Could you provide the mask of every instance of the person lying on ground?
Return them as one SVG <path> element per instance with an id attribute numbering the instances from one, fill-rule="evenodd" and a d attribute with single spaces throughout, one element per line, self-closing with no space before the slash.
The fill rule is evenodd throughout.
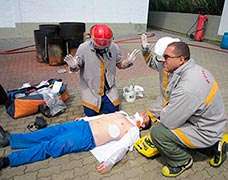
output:
<path id="1" fill-rule="evenodd" d="M 10 145 L 13 150 L 18 149 L 22 150 L 11 152 L 5 157 L 0 157 L 0 169 L 4 168 L 8 166 L 13 167 L 44 160 L 50 157 L 56 158 L 66 154 L 87 151 L 89 151 L 112 141 L 118 141 L 119 145 L 116 151 L 112 154 L 97 167 L 97 171 L 101 173 L 106 173 L 110 171 L 112 167 L 124 157 L 128 150 L 132 149 L 134 143 L 139 137 L 139 128 L 146 129 L 150 128 L 150 121 L 148 117 L 145 113 L 137 113 L 132 116 L 128 116 L 124 111 L 119 111 L 114 113 L 92 117 L 89 121 L 84 120 L 83 118 L 76 120 L 56 125 L 49 126 L 49 127 L 32 132 L 14 134 L 10 134 L 0 126 L 0 134 L 4 141 L 4 146 Z"/>

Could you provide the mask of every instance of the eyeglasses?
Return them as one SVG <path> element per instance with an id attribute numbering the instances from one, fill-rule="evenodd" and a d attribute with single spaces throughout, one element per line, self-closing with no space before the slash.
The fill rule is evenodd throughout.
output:
<path id="1" fill-rule="evenodd" d="M 183 55 L 178 56 L 175 56 L 173 57 L 166 54 L 164 54 L 163 57 L 166 61 L 168 58 L 179 58 Z"/>

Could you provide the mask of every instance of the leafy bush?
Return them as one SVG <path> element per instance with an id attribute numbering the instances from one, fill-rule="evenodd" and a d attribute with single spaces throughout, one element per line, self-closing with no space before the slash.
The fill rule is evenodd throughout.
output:
<path id="1" fill-rule="evenodd" d="M 224 3 L 225 0 L 150 0 L 150 2 L 149 7 L 150 11 L 159 11 L 174 12 L 187 13 L 191 13 L 195 14 L 202 13 L 209 15 L 221 15 Z"/>

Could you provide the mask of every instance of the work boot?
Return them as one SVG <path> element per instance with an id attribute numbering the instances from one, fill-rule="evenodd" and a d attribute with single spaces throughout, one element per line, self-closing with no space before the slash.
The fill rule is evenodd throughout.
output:
<path id="1" fill-rule="evenodd" d="M 220 141 L 216 144 L 216 148 L 213 156 L 211 160 L 210 158 L 209 164 L 214 167 L 218 167 L 226 160 L 227 156 L 226 152 L 228 151 L 228 134 L 224 134 L 222 140 Z"/>
<path id="2" fill-rule="evenodd" d="M 0 170 L 8 166 L 9 166 L 9 161 L 8 157 L 0 157 Z"/>
<path id="3" fill-rule="evenodd" d="M 3 147 L 5 147 L 9 145 L 10 133 L 9 132 L 4 130 L 1 125 L 0 127 L 0 148 Z"/>
<path id="4" fill-rule="evenodd" d="M 184 165 L 175 167 L 168 165 L 163 167 L 162 170 L 162 175 L 168 177 L 175 177 L 179 175 L 186 170 L 190 168 L 193 164 L 193 160 L 191 157 Z"/>

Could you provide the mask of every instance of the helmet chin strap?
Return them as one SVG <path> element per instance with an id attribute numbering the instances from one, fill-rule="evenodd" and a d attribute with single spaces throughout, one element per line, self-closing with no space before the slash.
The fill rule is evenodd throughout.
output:
<path id="1" fill-rule="evenodd" d="M 99 48 L 101 47 L 96 46 L 92 38 L 91 39 L 92 47 L 94 48 L 95 52 L 104 53 L 107 55 L 108 59 L 112 59 L 112 54 L 109 50 L 109 46 L 104 48 Z"/>
<path id="2" fill-rule="evenodd" d="M 92 47 L 96 50 L 105 50 L 107 53 L 109 46 L 103 48 L 98 46 L 95 44 L 93 39 L 91 38 Z"/>

